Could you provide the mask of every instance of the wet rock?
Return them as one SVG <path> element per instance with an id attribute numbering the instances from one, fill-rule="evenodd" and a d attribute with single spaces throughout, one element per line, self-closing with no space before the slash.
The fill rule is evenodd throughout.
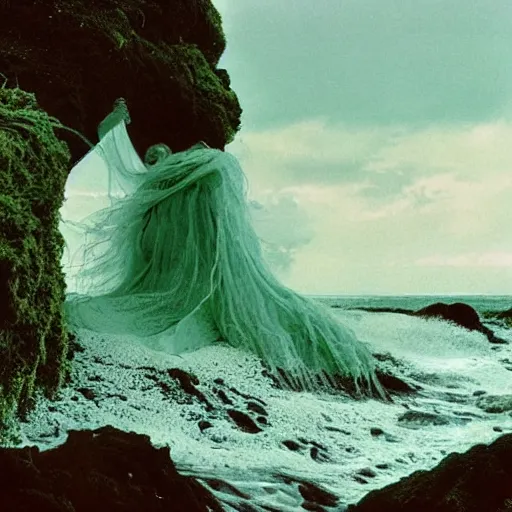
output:
<path id="1" fill-rule="evenodd" d="M 399 377 L 391 374 L 385 371 L 377 370 L 376 374 L 380 382 L 386 391 L 390 392 L 407 393 L 412 393 L 422 388 L 416 385 L 414 386 L 406 382 Z"/>
<path id="2" fill-rule="evenodd" d="M 324 426 L 323 428 L 328 431 L 337 432 L 341 433 L 345 435 L 351 435 L 351 433 L 345 429 L 344 429 L 337 427 L 326 425 L 328 426 Z"/>
<path id="3" fill-rule="evenodd" d="M 219 390 L 215 388 L 214 391 L 225 405 L 233 405 L 233 401 L 227 397 L 225 391 L 221 390 Z"/>
<path id="4" fill-rule="evenodd" d="M 473 396 L 479 396 L 483 395 L 487 393 L 485 390 L 477 390 L 473 392 Z"/>
<path id="5" fill-rule="evenodd" d="M 234 409 L 229 409 L 227 412 L 229 416 L 241 431 L 254 434 L 263 431 L 248 415 L 242 412 L 238 411 Z"/>
<path id="6" fill-rule="evenodd" d="M 94 400 L 97 396 L 96 392 L 93 390 L 89 388 L 81 387 L 80 389 L 79 387 L 76 391 L 83 395 L 86 399 L 90 400 Z"/>
<path id="7" fill-rule="evenodd" d="M 417 471 L 400 481 L 368 494 L 356 505 L 349 506 L 347 512 L 411 512 L 424 511 L 447 512 L 495 512 L 505 510 L 511 504 L 512 458 L 512 434 L 506 434 L 489 445 L 478 444 L 463 454 L 453 453 L 444 459 L 431 471 Z"/>
<path id="8" fill-rule="evenodd" d="M 314 460 L 318 462 L 326 462 L 331 459 L 330 458 L 324 450 L 320 450 L 317 446 L 313 446 L 310 450 L 310 457 Z"/>
<path id="9" fill-rule="evenodd" d="M 207 429 L 213 427 L 213 425 L 211 422 L 204 420 L 202 420 L 198 422 L 198 426 L 201 432 L 202 432 Z"/>
<path id="10" fill-rule="evenodd" d="M 399 439 L 395 436 L 392 435 L 385 432 L 380 428 L 373 427 L 370 430 L 371 435 L 376 438 L 381 438 L 383 435 L 383 439 L 387 441 L 388 442 L 399 442 Z"/>
<path id="11" fill-rule="evenodd" d="M 444 304 L 446 303 L 436 303 L 416 311 L 415 315 L 427 318 L 432 317 L 444 319 L 469 330 L 475 330 L 484 334 L 491 343 L 499 343 L 503 344 L 508 342 L 495 336 L 492 330 L 483 325 L 476 310 L 472 307 L 466 304 L 462 303 Z"/>
<path id="12" fill-rule="evenodd" d="M 496 318 L 503 320 L 505 324 L 509 327 L 512 327 L 512 308 L 496 314 Z"/>
<path id="13" fill-rule="evenodd" d="M 367 468 L 363 468 L 358 471 L 358 474 L 365 477 L 373 478 L 377 476 L 377 474 L 374 470 L 369 467 L 365 467 Z"/>
<path id="14" fill-rule="evenodd" d="M 250 496 L 242 492 L 234 486 L 222 480 L 218 479 L 205 479 L 205 481 L 211 489 L 227 494 L 230 494 L 234 496 L 246 499 L 250 499 Z"/>
<path id="15" fill-rule="evenodd" d="M 173 379 L 177 380 L 180 384 L 183 390 L 188 394 L 192 396 L 197 398 L 198 400 L 206 405 L 206 410 L 211 412 L 214 408 L 203 393 L 194 386 L 199 385 L 199 379 L 195 376 L 184 371 L 178 368 L 168 369 L 168 375 Z"/>
<path id="16" fill-rule="evenodd" d="M 325 508 L 312 502 L 306 501 L 305 501 L 301 504 L 301 508 L 308 511 L 309 512 L 326 512 Z"/>
<path id="17" fill-rule="evenodd" d="M 322 450 L 327 451 L 327 447 L 316 441 L 312 440 L 304 440 L 304 442 L 312 445 L 317 447 L 318 448 Z"/>
<path id="18" fill-rule="evenodd" d="M 487 395 L 479 398 L 476 402 L 476 406 L 488 413 L 501 413 L 509 411 L 512 411 L 512 395 Z"/>
<path id="19" fill-rule="evenodd" d="M 356 308 L 348 308 L 351 309 L 360 310 L 369 312 L 384 313 L 389 313 L 409 315 L 413 315 L 415 311 L 403 308 L 381 307 L 363 307 L 359 306 Z"/>
<path id="20" fill-rule="evenodd" d="M 303 481 L 299 484 L 298 489 L 304 500 L 314 503 L 321 506 L 331 507 L 335 507 L 338 502 L 338 498 L 334 495 L 328 491 L 314 484 L 307 482 Z"/>
<path id="21" fill-rule="evenodd" d="M 408 410 L 398 418 L 398 423 L 405 426 L 416 428 L 427 425 L 433 425 L 464 424 L 471 421 L 469 418 L 453 417 L 441 414 L 427 412 L 415 410 Z"/>
<path id="22" fill-rule="evenodd" d="M 251 401 L 247 403 L 247 409 L 251 411 L 264 416 L 268 416 L 268 412 L 259 404 Z"/>
<path id="23" fill-rule="evenodd" d="M 301 449 L 301 445 L 295 441 L 291 440 L 286 440 L 281 443 L 286 446 L 289 450 L 293 451 L 297 451 Z"/>
<path id="24" fill-rule="evenodd" d="M 103 427 L 97 430 L 70 431 L 67 442 L 57 448 L 42 452 L 37 447 L 28 447 L 21 449 L 0 449 L 0 465 L 2 472 L 0 483 L 0 501 L 2 510 L 11 511 L 82 512 L 113 510 L 128 512 L 163 512 L 167 510 L 198 512 L 216 511 L 222 512 L 223 508 L 218 500 L 192 477 L 183 476 L 178 473 L 170 457 L 169 447 L 155 449 L 147 436 L 124 432 L 112 427 Z"/>
<path id="25" fill-rule="evenodd" d="M 106 398 L 117 398 L 123 401 L 127 401 L 128 399 L 125 395 L 116 393 L 117 394 L 110 394 L 106 395 Z"/>
<path id="26" fill-rule="evenodd" d="M 235 388 L 230 386 L 229 390 L 236 395 L 246 399 L 258 402 L 263 406 L 267 406 L 267 403 L 263 400 L 262 399 L 239 391 Z"/>
<path id="27" fill-rule="evenodd" d="M 166 399 L 173 400 L 174 398 L 174 390 L 172 386 L 167 382 L 165 382 L 165 375 L 160 372 L 156 372 L 154 368 L 151 368 L 151 372 L 146 373 L 145 377 L 153 382 L 160 390 L 162 394 Z"/>

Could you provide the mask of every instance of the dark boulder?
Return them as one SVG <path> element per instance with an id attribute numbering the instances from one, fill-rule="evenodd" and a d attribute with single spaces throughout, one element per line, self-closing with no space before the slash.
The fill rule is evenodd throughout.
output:
<path id="1" fill-rule="evenodd" d="M 495 315 L 495 317 L 504 321 L 507 326 L 512 327 L 512 308 L 507 310 L 506 310 Z"/>
<path id="2" fill-rule="evenodd" d="M 482 324 L 476 310 L 472 307 L 464 303 L 455 303 L 451 304 L 439 303 L 434 303 L 415 312 L 415 315 L 427 318 L 431 317 L 444 319 L 469 330 L 475 330 L 485 335 L 491 343 L 505 343 L 507 342 L 495 336 L 492 330 Z"/>
<path id="3" fill-rule="evenodd" d="M 37 447 L 28 447 L 21 449 L 8 448 L 0 449 L 0 509 L 8 511 L 70 512 L 108 511 L 113 512 L 155 512 L 159 511 L 192 512 L 222 511 L 223 507 L 214 496 L 192 477 L 180 475 L 173 464 L 168 447 L 156 449 L 151 444 L 148 436 L 124 432 L 108 426 L 92 431 L 70 431 L 67 442 L 57 448 L 42 452 Z"/>
<path id="4" fill-rule="evenodd" d="M 347 512 L 411 512 L 424 511 L 447 512 L 499 512 L 512 509 L 512 434 L 506 434 L 489 445 L 476 445 L 464 454 L 452 453 L 444 459 L 431 471 L 417 471 L 400 481 L 378 490 L 370 492 L 356 505 L 349 506 Z"/>

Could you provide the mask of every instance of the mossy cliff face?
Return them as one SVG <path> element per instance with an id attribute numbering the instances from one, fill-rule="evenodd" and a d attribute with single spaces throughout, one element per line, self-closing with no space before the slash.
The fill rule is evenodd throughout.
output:
<path id="1" fill-rule="evenodd" d="M 0 95 L 0 314 L 0 443 L 6 442 L 5 434 L 18 413 L 29 410 L 36 388 L 51 396 L 57 391 L 68 371 L 68 338 L 61 311 L 65 294 L 65 284 L 60 265 L 63 243 L 58 223 L 66 178 L 72 165 L 90 149 L 76 131 L 95 142 L 99 122 L 109 113 L 116 98 L 125 97 L 131 113 L 130 135 L 141 156 L 153 144 L 163 142 L 177 152 L 201 140 L 216 148 L 222 148 L 232 140 L 240 124 L 241 109 L 226 71 L 216 67 L 225 47 L 220 15 L 208 0 L 0 0 L 0 73 L 5 79 Z"/>
<path id="2" fill-rule="evenodd" d="M 0 358 L 0 436 L 17 411 L 22 413 L 28 409 L 36 388 L 41 388 L 49 397 L 59 388 L 67 371 L 67 353 L 68 339 L 62 315 L 65 285 L 60 263 L 64 242 L 59 231 L 59 210 L 64 198 L 64 187 L 70 164 L 70 155 L 66 144 L 58 140 L 52 126 L 58 123 L 37 106 L 35 96 L 16 89 L 0 89 Z"/>
<path id="3" fill-rule="evenodd" d="M 91 140 L 95 140 L 97 125 L 111 109 L 113 101 L 118 97 L 126 98 L 131 115 L 130 135 L 139 154 L 143 155 L 148 147 L 158 142 L 164 142 L 175 151 L 184 149 L 201 139 L 213 147 L 222 148 L 232 140 L 240 124 L 241 109 L 235 93 L 231 90 L 227 72 L 216 67 L 225 47 L 220 15 L 209 0 L 0 0 L 0 70 L 9 80 L 9 84 L 18 84 L 22 89 L 35 92 L 41 107 L 64 124 L 82 133 Z M 74 162 L 89 149 L 80 139 L 66 132 L 61 135 L 69 145 Z"/>

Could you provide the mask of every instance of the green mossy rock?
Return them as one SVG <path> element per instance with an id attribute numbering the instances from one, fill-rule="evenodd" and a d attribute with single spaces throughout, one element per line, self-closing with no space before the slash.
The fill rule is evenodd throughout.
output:
<path id="1" fill-rule="evenodd" d="M 59 211 L 64 199 L 64 187 L 70 164 L 70 156 L 67 146 L 55 136 L 53 126 L 58 123 L 38 107 L 34 95 L 15 89 L 0 89 L 0 296 L 2 301 L 0 314 L 0 443 L 16 412 L 23 413 L 29 408 L 36 388 L 42 389 L 47 396 L 52 396 L 62 383 L 68 369 L 67 356 L 68 338 L 62 315 L 65 285 L 60 263 L 64 243 L 59 230 Z"/>
<path id="2" fill-rule="evenodd" d="M 0 70 L 9 80 L 9 84 L 18 84 L 22 89 L 36 92 L 40 107 L 64 124 L 82 133 L 90 140 L 96 140 L 96 129 L 100 121 L 109 113 L 116 98 L 125 97 L 131 113 L 130 136 L 139 154 L 143 155 L 149 146 L 162 141 L 175 151 L 183 150 L 203 139 L 210 147 L 222 148 L 233 139 L 240 125 L 241 108 L 235 93 L 231 88 L 228 73 L 217 65 L 226 43 L 221 24 L 221 17 L 210 0 L 38 0 L 0 1 Z M 74 161 L 78 160 L 89 148 L 78 138 L 66 132 L 60 134 L 68 144 Z"/>

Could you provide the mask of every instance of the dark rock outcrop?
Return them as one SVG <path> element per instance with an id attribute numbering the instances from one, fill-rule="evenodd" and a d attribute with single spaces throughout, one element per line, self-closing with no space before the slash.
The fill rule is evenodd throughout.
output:
<path id="1" fill-rule="evenodd" d="M 16 511 L 27 510 L 43 512 L 85 512 L 107 510 L 111 512 L 141 512 L 172 511 L 192 512 L 223 511 L 221 504 L 214 496 L 192 477 L 179 475 L 171 459 L 169 448 L 153 448 L 148 436 L 123 432 L 112 427 L 103 427 L 93 431 L 71 431 L 65 445 L 41 453 L 35 446 L 19 449 L 0 449 L 0 504 L 2 510 Z"/>
<path id="2" fill-rule="evenodd" d="M 412 316 L 418 316 L 426 318 L 433 317 L 443 319 L 454 323 L 469 330 L 476 330 L 483 333 L 491 343 L 505 344 L 508 342 L 496 336 L 491 329 L 482 324 L 477 311 L 472 307 L 464 303 L 455 303 L 451 304 L 439 303 L 435 303 L 416 311 L 403 308 L 379 307 L 358 307 L 354 309 L 370 312 L 401 314 Z M 508 324 L 512 326 L 512 309 L 504 312 L 492 315 L 492 318 L 498 318 L 503 320 Z"/>
<path id="3" fill-rule="evenodd" d="M 444 319 L 469 330 L 475 330 L 485 335 L 491 343 L 507 343 L 507 342 L 495 336 L 492 330 L 482 324 L 476 310 L 470 306 L 464 303 L 455 303 L 451 304 L 439 303 L 435 303 L 417 311 L 415 315 L 427 318 L 432 317 Z"/>
<path id="4" fill-rule="evenodd" d="M 8 79 L 9 87 L 18 84 L 22 89 L 36 93 L 39 105 L 50 114 L 95 142 L 97 125 L 111 110 L 113 102 L 118 96 L 126 98 L 131 114 L 130 136 L 141 156 L 151 144 L 163 142 L 177 152 L 201 140 L 219 149 L 232 140 L 239 127 L 241 110 L 237 97 L 231 89 L 228 72 L 216 66 L 226 46 L 220 16 L 210 0 L 48 0 L 35 2 L 31 0 L 1 0 L 0 5 L 0 70 Z M 62 136 L 69 145 L 74 162 L 89 149 L 80 138 L 63 130 Z"/>
<path id="5" fill-rule="evenodd" d="M 349 506 L 347 512 L 393 512 L 397 511 L 408 512 L 426 511 L 447 512 L 503 512 L 512 508 L 512 434 L 506 434 L 489 445 L 476 445 L 464 454 L 453 453 L 444 459 L 432 471 L 417 471 L 403 479 L 382 489 L 370 492 L 356 505 Z"/>
<path id="6" fill-rule="evenodd" d="M 507 326 L 512 327 L 512 308 L 498 313 L 495 316 L 495 317 L 504 321 Z"/>

